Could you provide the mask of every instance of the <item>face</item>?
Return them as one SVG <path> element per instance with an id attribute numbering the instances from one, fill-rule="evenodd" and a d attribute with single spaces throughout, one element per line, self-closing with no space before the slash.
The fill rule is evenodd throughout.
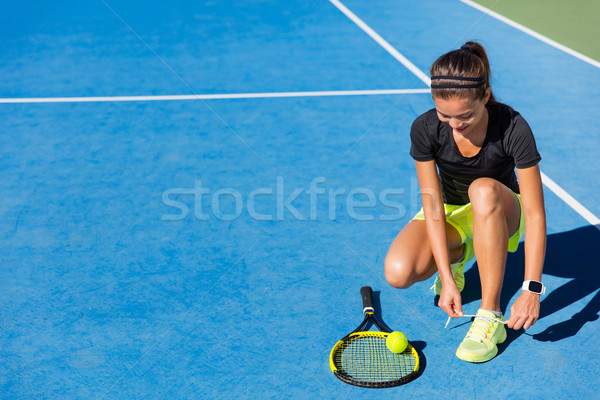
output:
<path id="1" fill-rule="evenodd" d="M 436 98 L 433 99 L 435 104 L 439 120 L 450 125 L 455 133 L 466 136 L 480 128 L 485 121 L 486 113 L 485 105 L 490 97 L 486 95 L 485 99 L 474 100 L 466 98 L 459 98 L 455 97 L 447 100 Z"/>

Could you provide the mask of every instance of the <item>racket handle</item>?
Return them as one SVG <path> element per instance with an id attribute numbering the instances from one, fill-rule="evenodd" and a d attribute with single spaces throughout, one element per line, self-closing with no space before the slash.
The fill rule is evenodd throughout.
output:
<path id="1" fill-rule="evenodd" d="M 365 315 L 369 313 L 374 313 L 374 310 L 372 298 L 372 291 L 371 287 L 367 286 L 365 286 L 360 289 L 363 303 L 363 312 Z"/>

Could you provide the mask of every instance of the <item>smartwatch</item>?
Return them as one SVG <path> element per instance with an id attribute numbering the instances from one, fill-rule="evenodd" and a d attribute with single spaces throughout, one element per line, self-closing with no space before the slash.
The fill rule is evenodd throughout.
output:
<path id="1" fill-rule="evenodd" d="M 540 295 L 544 295 L 546 290 L 546 286 L 541 282 L 532 280 L 528 280 L 523 283 L 522 289 L 529 292 Z"/>

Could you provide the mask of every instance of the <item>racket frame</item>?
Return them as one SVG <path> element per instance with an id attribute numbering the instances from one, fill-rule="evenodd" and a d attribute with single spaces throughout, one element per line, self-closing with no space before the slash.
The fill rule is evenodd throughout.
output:
<path id="1" fill-rule="evenodd" d="M 364 318 L 359 326 L 336 343 L 330 353 L 330 367 L 335 376 L 342 381 L 355 386 L 370 388 L 387 388 L 401 385 L 412 380 L 417 376 L 419 369 L 419 357 L 415 348 L 409 343 L 403 353 L 409 352 L 415 360 L 415 367 L 411 373 L 398 379 L 388 381 L 372 382 L 356 379 L 346 373 L 339 371 L 334 362 L 335 355 L 339 348 L 352 339 L 355 340 L 360 337 L 368 336 L 386 338 L 391 332 L 389 328 L 375 316 L 372 298 L 372 289 L 368 285 L 361 288 L 361 294 L 363 302 L 363 310 Z M 369 321 L 370 321 L 381 331 L 363 331 Z"/>

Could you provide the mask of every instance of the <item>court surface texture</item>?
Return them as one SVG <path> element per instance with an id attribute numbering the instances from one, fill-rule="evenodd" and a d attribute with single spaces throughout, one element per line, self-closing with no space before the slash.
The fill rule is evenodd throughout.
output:
<path id="1" fill-rule="evenodd" d="M 174 0 L 162 3 L 101 1 L 0 4 L 0 171 L 0 399 L 258 399 L 281 398 L 532 399 L 594 398 L 600 390 L 598 378 L 600 289 L 600 217 L 599 146 L 600 63 L 470 1 L 301 1 L 195 2 Z M 386 283 L 382 265 L 390 242 L 421 206 L 413 159 L 409 155 L 411 122 L 432 107 L 427 69 L 438 56 L 471 40 L 478 40 L 488 50 L 496 96 L 519 111 L 531 125 L 540 151 L 548 225 L 547 252 L 543 280 L 547 287 L 539 321 L 528 330 L 511 331 L 493 361 L 478 365 L 462 362 L 453 354 L 471 324 L 467 318 L 455 320 L 445 329 L 446 314 L 434 304 L 430 280 L 400 291 Z M 360 287 L 370 285 L 384 321 L 393 329 L 403 331 L 424 357 L 420 376 L 409 384 L 393 389 L 370 390 L 349 386 L 334 378 L 327 363 L 331 346 L 362 320 Z M 522 242 L 517 252 L 509 255 L 501 304 L 508 317 L 523 280 L 524 251 Z M 481 297 L 476 260 L 468 264 L 463 298 L 465 314 L 475 314 Z"/>

